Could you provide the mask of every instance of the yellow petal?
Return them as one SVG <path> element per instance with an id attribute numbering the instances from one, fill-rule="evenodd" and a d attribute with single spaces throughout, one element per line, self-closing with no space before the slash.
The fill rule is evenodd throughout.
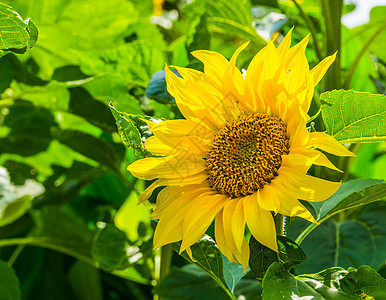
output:
<path id="1" fill-rule="evenodd" d="M 200 239 L 206 231 L 214 219 L 216 215 L 223 207 L 227 196 L 219 194 L 215 191 L 211 193 L 207 193 L 203 194 L 192 202 L 190 205 L 185 218 L 183 222 L 183 231 L 184 233 L 182 243 L 180 249 L 180 253 Z"/>
<path id="2" fill-rule="evenodd" d="M 310 133 L 310 139 L 308 143 L 308 146 L 310 146 L 318 148 L 324 151 L 328 152 L 337 156 L 356 156 L 355 154 L 350 151 L 341 144 L 331 136 L 325 133 L 321 132 L 312 132 L 314 133 Z"/>
<path id="3" fill-rule="evenodd" d="M 337 52 L 334 53 L 334 54 L 325 58 L 317 65 L 310 71 L 311 76 L 313 77 L 314 85 L 315 86 L 319 83 L 322 78 L 330 66 L 335 60 Z"/>
<path id="4" fill-rule="evenodd" d="M 315 158 L 313 162 L 314 165 L 322 166 L 335 170 L 339 172 L 343 172 L 340 170 L 334 165 L 331 162 L 324 154 L 316 150 L 310 149 L 295 149 L 295 151 L 291 149 L 291 153 L 298 153 L 302 155 L 306 156 L 312 159 Z"/>
<path id="5" fill-rule="evenodd" d="M 277 252 L 278 252 L 278 248 L 276 238 L 276 231 L 274 221 L 271 212 L 266 210 L 261 209 L 258 204 L 257 194 L 253 194 L 248 196 L 244 198 L 244 212 L 247 225 L 251 233 L 255 238 L 259 242 L 269 248 Z"/>
<path id="6" fill-rule="evenodd" d="M 211 140 L 215 132 L 207 127 L 202 122 L 198 121 L 182 119 L 177 119 L 173 120 L 168 120 L 161 122 L 155 122 L 148 120 L 144 120 L 149 127 L 150 131 L 154 133 L 157 136 L 175 137 L 192 136 L 197 136 L 202 139 Z"/>
<path id="7" fill-rule="evenodd" d="M 257 201 L 260 207 L 265 210 L 272 211 L 276 213 L 279 211 L 281 203 L 281 199 L 279 199 L 275 191 L 270 184 L 266 184 L 262 189 L 258 191 L 256 195 Z"/>
<path id="8" fill-rule="evenodd" d="M 151 215 L 152 218 L 156 219 L 160 219 L 162 216 L 162 214 L 166 208 L 182 195 L 183 192 L 186 192 L 190 189 L 186 187 L 173 187 L 167 186 L 158 193 L 157 197 L 156 206 L 154 210 Z"/>
<path id="9" fill-rule="evenodd" d="M 341 184 L 341 182 L 333 182 L 329 181 L 319 178 L 308 175 L 303 175 L 305 176 L 301 179 L 304 187 L 313 189 L 315 192 L 315 197 L 314 201 L 321 201 L 325 200 L 333 195 L 339 188 Z"/>
<path id="10" fill-rule="evenodd" d="M 292 32 L 294 27 L 293 27 L 288 31 L 287 35 L 284 38 L 280 44 L 277 49 L 278 50 L 278 54 L 280 58 L 283 58 L 288 50 L 290 49 L 291 44 L 291 40 Z"/>
<path id="11" fill-rule="evenodd" d="M 164 143 L 158 138 L 154 136 L 151 136 L 145 140 L 145 146 L 148 151 L 155 155 L 164 155 L 172 153 L 173 148 L 169 146 Z"/>
<path id="12" fill-rule="evenodd" d="M 173 205 L 168 205 L 164 211 L 163 210 L 162 216 L 157 225 L 154 235 L 154 247 L 158 248 L 166 244 L 178 241 L 183 238 L 183 221 L 189 208 L 189 204 L 195 199 L 204 193 L 210 192 L 212 189 L 204 188 L 197 188 L 184 193 L 180 197 L 173 201 Z"/>
<path id="13" fill-rule="evenodd" d="M 312 215 L 296 198 L 292 193 L 287 191 L 279 191 L 280 196 L 282 200 L 282 204 L 279 211 L 280 214 L 293 217 L 297 216 L 307 220 L 311 222 L 316 223 L 316 221 Z"/>
<path id="14" fill-rule="evenodd" d="M 298 62 L 300 56 L 305 56 L 305 50 L 307 46 L 309 39 L 309 33 L 302 41 L 290 48 L 286 54 L 284 61 L 284 65 L 286 66 L 286 70 L 288 71 L 292 69 L 296 62 Z"/>
<path id="15" fill-rule="evenodd" d="M 279 169 L 279 176 L 282 176 L 281 180 L 286 180 L 295 186 L 299 188 L 310 189 L 314 191 L 314 199 L 306 199 L 309 201 L 322 201 L 328 198 L 336 192 L 340 186 L 342 182 L 333 182 L 325 180 L 305 174 L 306 173 L 296 172 L 289 168 L 284 167 Z"/>
<path id="16" fill-rule="evenodd" d="M 150 186 L 145 189 L 139 197 L 137 203 L 138 206 L 148 199 L 156 188 L 162 185 L 162 183 L 160 183 L 160 179 L 159 179 L 155 181 L 154 181 Z"/>
<path id="17" fill-rule="evenodd" d="M 205 124 L 216 130 L 223 125 L 225 121 L 221 114 L 220 116 L 213 107 L 221 107 L 223 96 L 216 88 L 205 81 L 204 74 L 197 71 L 186 71 L 186 69 L 178 68 L 179 72 L 183 73 L 184 78 L 180 78 L 167 67 L 165 69 L 165 77 L 167 84 L 167 91 L 174 97 L 179 109 L 186 119 L 191 119 L 200 120 Z"/>
<path id="18" fill-rule="evenodd" d="M 228 65 L 228 60 L 223 56 L 219 53 L 212 51 L 197 50 L 199 51 L 193 51 L 191 54 L 198 59 L 204 64 L 204 73 L 210 77 L 215 81 L 218 82 L 218 85 L 221 86 L 223 76 Z"/>
<path id="19" fill-rule="evenodd" d="M 142 159 L 136 161 L 129 165 L 127 169 L 136 177 L 140 179 L 148 180 L 152 180 L 158 178 L 180 178 L 194 175 L 200 173 L 206 169 L 206 166 L 204 160 L 200 160 L 194 159 L 187 154 L 187 157 L 179 156 L 151 157 Z"/>
<path id="20" fill-rule="evenodd" d="M 231 94 L 236 92 L 238 95 L 242 95 L 244 93 L 244 89 L 245 81 L 241 73 L 237 67 L 236 66 L 236 62 L 237 58 L 241 51 L 245 49 L 248 46 L 249 42 L 245 43 L 239 47 L 233 55 L 229 63 L 222 79 L 224 92 L 226 94 L 231 93 Z M 239 100 L 240 99 L 235 99 L 235 100 Z M 237 94 L 236 97 L 237 98 Z"/>
<path id="21" fill-rule="evenodd" d="M 231 229 L 234 241 L 237 248 L 241 253 L 241 251 L 242 243 L 244 239 L 245 224 L 244 213 L 243 203 L 242 199 L 238 199 L 236 204 L 235 209 L 231 218 Z"/>
<path id="22" fill-rule="evenodd" d="M 232 262 L 237 263 L 234 257 L 229 244 L 228 243 L 226 239 L 226 236 L 224 228 L 223 215 L 223 210 L 221 210 L 217 215 L 215 221 L 215 237 L 217 245 L 221 252 L 226 256 L 228 260 Z"/>
<path id="23" fill-rule="evenodd" d="M 297 153 L 290 153 L 290 154 L 282 156 L 282 162 L 281 166 L 278 171 L 279 175 L 281 171 L 281 169 L 288 168 L 289 170 L 296 171 L 302 173 L 306 173 L 311 166 L 315 160 L 315 158 L 309 158 Z"/>

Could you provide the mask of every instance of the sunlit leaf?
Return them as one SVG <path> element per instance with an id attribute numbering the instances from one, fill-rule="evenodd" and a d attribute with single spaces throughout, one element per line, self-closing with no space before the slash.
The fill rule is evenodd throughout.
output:
<path id="1" fill-rule="evenodd" d="M 141 223 L 150 226 L 150 220 L 149 218 L 150 214 L 150 209 L 144 205 L 137 206 L 138 196 L 136 192 L 132 192 L 120 208 L 116 214 L 114 220 L 115 224 L 118 228 L 126 233 L 128 237 L 131 241 L 138 241 L 139 237 L 138 229 Z"/>
<path id="2" fill-rule="evenodd" d="M 36 27 L 33 22 L 29 18 L 24 22 L 17 12 L 13 11 L 10 7 L 4 4 L 0 3 L 0 57 L 5 55 L 11 52 L 20 53 L 24 53 L 27 49 L 32 47 L 36 43 L 38 35 L 38 31 Z"/>
<path id="3" fill-rule="evenodd" d="M 320 97 L 322 104 L 322 114 L 328 133 L 342 143 L 367 142 L 378 142 L 386 140 L 386 96 L 382 95 L 375 95 L 368 93 L 362 93 L 353 91 L 336 90 L 323 93 Z"/>
<path id="4" fill-rule="evenodd" d="M 372 297 L 371 299 L 383 298 L 386 294 L 385 289 L 385 280 L 371 268 L 367 266 L 360 267 L 358 270 L 350 269 L 347 271 L 338 267 L 327 269 L 316 274 L 307 274 L 298 276 L 294 276 L 285 269 L 282 264 L 276 262 L 269 268 L 263 281 L 263 300 L 278 299 L 315 299 L 338 300 L 345 300 L 354 299 L 359 300 L 366 296 Z"/>

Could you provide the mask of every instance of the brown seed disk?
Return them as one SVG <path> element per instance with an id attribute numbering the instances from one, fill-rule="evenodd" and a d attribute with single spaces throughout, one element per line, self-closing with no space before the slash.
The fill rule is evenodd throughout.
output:
<path id="1" fill-rule="evenodd" d="M 282 162 L 282 154 L 289 154 L 289 141 L 286 135 L 286 127 L 281 119 L 261 113 L 248 113 L 240 116 L 236 119 L 229 121 L 218 131 L 208 152 L 206 158 L 207 169 L 209 174 L 209 181 L 212 187 L 222 194 L 227 194 L 234 198 L 252 194 L 263 187 L 265 185 L 270 183 L 277 174 Z"/>

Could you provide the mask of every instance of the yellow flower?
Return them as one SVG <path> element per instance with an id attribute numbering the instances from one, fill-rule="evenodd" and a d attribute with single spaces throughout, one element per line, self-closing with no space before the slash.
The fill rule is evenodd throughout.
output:
<path id="1" fill-rule="evenodd" d="M 139 203 L 147 200 L 156 187 L 166 186 L 158 195 L 153 217 L 159 220 L 154 237 L 154 248 L 182 240 L 180 251 L 186 251 L 191 256 L 190 246 L 200 239 L 215 218 L 215 238 L 219 249 L 231 261 L 241 263 L 246 269 L 249 258 L 249 246 L 244 236 L 245 224 L 258 242 L 278 252 L 275 227 L 272 212 L 290 216 L 298 216 L 315 223 L 311 214 L 298 200 L 323 201 L 337 191 L 341 183 L 323 180 L 306 174 L 312 164 L 338 170 L 319 149 L 340 156 L 353 156 L 351 152 L 326 133 L 316 132 L 309 133 L 305 125 L 309 119 L 308 112 L 315 87 L 334 60 L 335 54 L 326 58 L 310 71 L 305 54 L 308 36 L 290 49 L 291 35 L 290 31 L 277 49 L 271 41 L 253 58 L 244 77 L 235 65 L 237 57 L 247 44 L 242 45 L 229 61 L 218 53 L 210 51 L 196 51 L 191 54 L 204 63 L 204 73 L 191 69 L 175 67 L 181 77 L 177 76 L 166 67 L 165 71 L 168 91 L 173 95 L 180 110 L 186 119 L 172 120 L 157 123 L 148 121 L 149 126 L 154 135 L 146 140 L 145 147 L 156 156 L 139 160 L 130 165 L 127 169 L 137 178 L 148 180 L 158 179 L 140 195 Z"/>

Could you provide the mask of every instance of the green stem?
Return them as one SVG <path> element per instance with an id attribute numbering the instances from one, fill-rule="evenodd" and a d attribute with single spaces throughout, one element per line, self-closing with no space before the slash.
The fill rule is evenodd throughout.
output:
<path id="1" fill-rule="evenodd" d="M 356 158 L 354 157 L 346 157 L 342 158 L 344 159 L 341 169 L 343 172 L 343 176 L 342 181 L 345 182 L 348 180 L 349 176 L 349 171 L 351 164 L 351 162 Z M 363 144 L 359 143 L 355 144 L 351 144 L 349 148 L 349 150 L 355 154 L 358 154 L 363 146 Z"/>
<path id="2" fill-rule="evenodd" d="M 349 89 L 350 87 L 351 82 L 358 64 L 360 60 L 367 50 L 371 44 L 386 27 L 386 25 L 383 25 L 373 34 L 359 52 L 353 62 L 351 63 L 346 80 L 344 84 L 344 89 Z"/>
<path id="3" fill-rule="evenodd" d="M 292 0 L 292 1 L 298 9 L 301 16 L 304 20 L 306 24 L 310 31 L 312 37 L 313 47 L 313 48 L 318 59 L 320 62 L 323 58 L 318 45 L 316 34 L 316 31 L 312 23 L 307 14 L 305 14 L 301 7 L 297 2 L 296 0 Z"/>
<path id="4" fill-rule="evenodd" d="M 283 236 L 285 235 L 284 226 L 284 216 L 280 214 L 278 214 L 274 217 L 276 232 L 277 235 Z"/>
<path id="5" fill-rule="evenodd" d="M 337 55 L 334 64 L 330 67 L 325 76 L 324 82 L 325 82 L 324 88 L 327 90 L 340 89 L 341 87 L 341 44 L 341 20 L 343 4 L 343 0 L 321 0 L 323 17 L 324 17 L 326 29 L 326 55 L 331 55 L 337 51 Z"/>
<path id="6" fill-rule="evenodd" d="M 160 281 L 163 279 L 169 274 L 171 267 L 172 260 L 173 254 L 173 249 L 171 245 L 169 243 L 168 245 L 162 246 L 161 248 L 161 252 L 160 271 L 159 279 Z"/>
<path id="7" fill-rule="evenodd" d="M 95 267 L 99 268 L 99 264 L 90 258 L 79 254 L 62 246 L 53 244 L 49 242 L 44 238 L 34 237 L 28 237 L 26 238 L 20 238 L 6 239 L 0 240 L 0 247 L 15 246 L 25 245 L 36 246 L 45 248 L 60 252 L 67 255 L 71 256 L 87 263 Z"/>

